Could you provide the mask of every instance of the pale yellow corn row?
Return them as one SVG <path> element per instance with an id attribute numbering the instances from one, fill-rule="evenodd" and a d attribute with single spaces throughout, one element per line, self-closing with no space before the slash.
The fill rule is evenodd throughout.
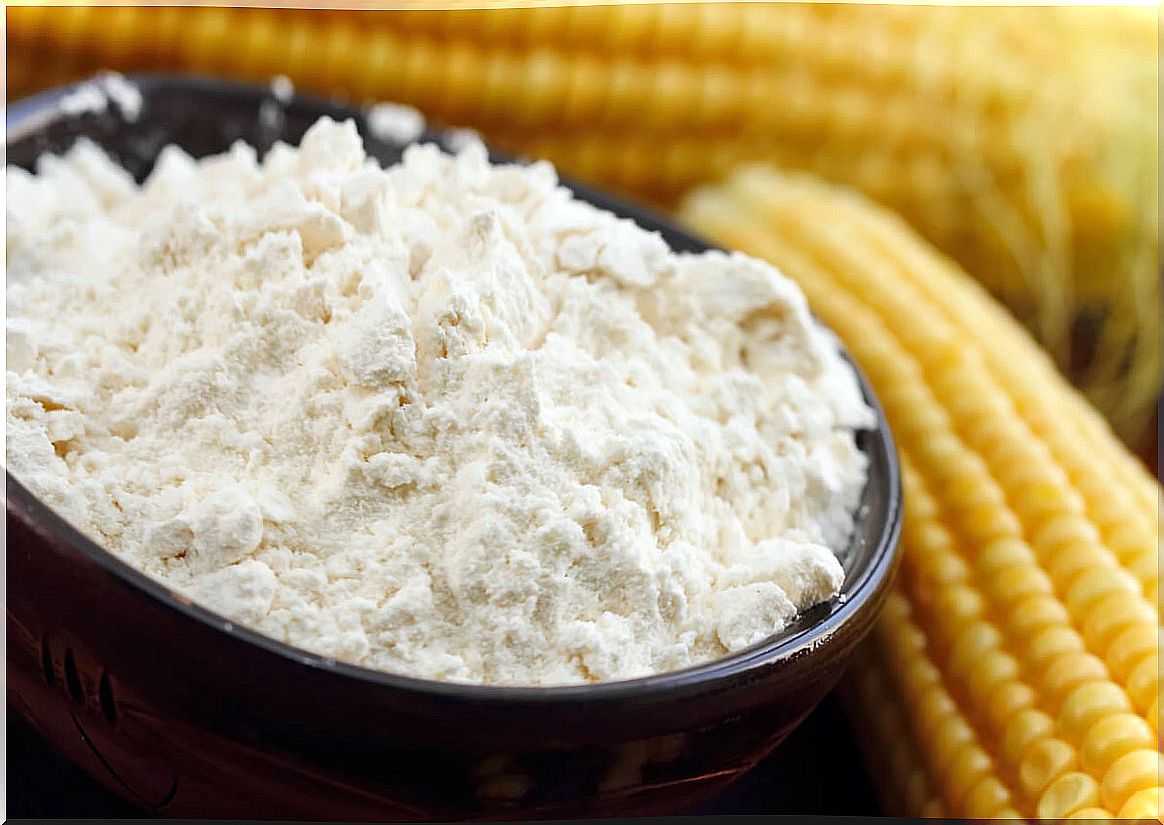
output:
<path id="1" fill-rule="evenodd" d="M 886 719 L 859 721 L 875 770 L 895 753 L 883 782 L 912 783 L 891 812 L 918 816 L 937 809 L 952 817 L 1155 818 L 1160 813 L 1158 484 L 1123 449 L 1100 419 L 1061 378 L 1030 338 L 971 280 L 921 242 L 901 220 L 856 195 L 812 179 L 750 166 L 720 185 L 695 191 L 681 204 L 680 215 L 722 244 L 769 259 L 803 287 L 815 311 L 840 335 L 874 384 L 899 442 L 905 499 L 902 574 L 863 662 L 859 662 L 845 691 L 855 719 L 881 713 Z"/>
<path id="2" fill-rule="evenodd" d="M 882 811 L 902 812 L 919 817 L 944 817 L 945 810 L 942 800 L 933 790 L 938 781 L 932 764 L 923 758 L 914 745 L 914 738 L 907 726 L 911 720 L 897 699 L 897 690 L 888 671 L 875 656 L 871 646 L 867 645 L 856 652 L 851 676 L 842 681 L 837 691 L 843 702 L 850 708 L 861 708 L 863 712 L 851 714 L 852 726 L 862 742 L 880 742 L 884 747 L 879 750 L 870 749 L 865 752 L 868 774 L 877 779 L 874 786 Z M 892 610 L 901 603 L 895 595 L 889 602 L 886 610 Z M 992 813 L 998 806 L 986 806 Z"/>
<path id="3" fill-rule="evenodd" d="M 689 186 L 717 179 L 739 162 L 764 160 L 856 187 L 899 212 L 1011 307 L 1132 444 L 1143 434 L 1160 390 L 1157 172 L 1156 29 L 1153 9 L 895 7 L 817 3 L 634 4 L 630 5 L 386 13 L 197 8 L 14 8 L 8 10 L 9 95 L 108 67 L 131 70 L 176 69 L 265 81 L 284 73 L 303 89 L 362 100 L 391 99 L 416 105 L 437 122 L 478 128 L 500 148 L 548 158 L 576 177 L 670 207 Z M 1090 355 L 1072 352 L 1078 326 L 1096 338 Z"/>

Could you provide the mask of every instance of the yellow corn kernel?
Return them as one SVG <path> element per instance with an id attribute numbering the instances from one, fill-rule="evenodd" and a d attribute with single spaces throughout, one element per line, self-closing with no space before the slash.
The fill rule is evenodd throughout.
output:
<path id="1" fill-rule="evenodd" d="M 1116 759 L 1133 750 L 1151 748 L 1156 745 L 1155 733 L 1144 719 L 1132 713 L 1125 712 L 1103 716 L 1088 729 L 1083 741 L 1081 752 L 1083 764 L 1092 773 L 1101 775 Z"/>
<path id="2" fill-rule="evenodd" d="M 1007 808 L 1011 803 L 1010 795 L 996 776 L 986 776 L 978 781 L 966 796 L 961 806 L 969 819 L 990 819 L 1021 818 L 1013 808 Z"/>
<path id="3" fill-rule="evenodd" d="M 958 622 L 976 618 L 982 615 L 984 608 L 984 600 L 980 594 L 967 588 L 949 588 L 939 593 L 935 600 L 935 610 L 941 615 L 949 618 L 950 622 Z"/>
<path id="4" fill-rule="evenodd" d="M 1109 666 L 1113 675 L 1121 679 L 1126 677 L 1133 666 L 1148 654 L 1158 656 L 1160 637 L 1159 629 L 1138 624 L 1123 629 L 1111 643 L 1114 653 L 1109 659 Z"/>
<path id="5" fill-rule="evenodd" d="M 1124 713 L 1131 710 L 1131 704 L 1123 690 L 1110 682 L 1096 681 L 1082 684 L 1075 688 L 1066 698 L 1060 712 L 1059 723 L 1062 729 L 1067 732 L 1073 741 L 1079 741 L 1091 726 L 1106 716 Z"/>
<path id="6" fill-rule="evenodd" d="M 1030 547 L 1023 541 L 1016 537 L 1002 537 L 989 543 L 980 550 L 975 559 L 976 569 L 984 576 L 992 576 L 1005 569 L 1009 568 L 1030 569 L 1035 561 L 1035 556 Z"/>
<path id="7" fill-rule="evenodd" d="M 1000 685 L 987 699 L 983 705 L 988 723 L 991 728 L 996 730 L 1001 728 L 1005 721 L 1019 711 L 1034 706 L 1036 699 L 1036 693 L 1029 685 L 1015 681 Z"/>
<path id="8" fill-rule="evenodd" d="M 1049 738 L 1039 741 L 1025 753 L 1020 762 L 1019 773 L 1021 789 L 1028 798 L 1037 799 L 1048 786 L 1063 773 L 1074 769 L 1077 763 L 1075 750 L 1067 743 L 1057 739 Z"/>
<path id="9" fill-rule="evenodd" d="M 950 674 L 956 678 L 966 678 L 972 668 L 987 651 L 998 647 L 1001 641 L 1001 635 L 994 626 L 986 622 L 976 622 L 959 635 L 950 653 L 947 664 Z"/>
<path id="10" fill-rule="evenodd" d="M 946 776 L 945 790 L 947 807 L 951 810 L 960 810 L 966 797 L 979 782 L 991 776 L 994 771 L 994 767 L 988 755 L 980 747 L 972 746 L 961 750 L 951 764 Z"/>
<path id="11" fill-rule="evenodd" d="M 1063 548 L 1072 547 L 1079 547 L 1090 548 L 1099 542 L 1101 538 L 1097 527 L 1091 522 L 1075 520 L 1063 520 L 1044 526 L 1036 540 L 1040 548 L 1040 552 L 1052 556 L 1061 556 Z"/>
<path id="12" fill-rule="evenodd" d="M 1124 571 L 1111 572 L 1103 569 L 1090 568 L 1083 571 L 1066 592 L 1065 601 L 1072 614 L 1080 615 L 1097 601 L 1112 594 L 1139 593 L 1139 584 L 1132 576 Z"/>
<path id="13" fill-rule="evenodd" d="M 1109 822 L 1112 818 L 1111 813 L 1105 809 L 1097 807 L 1082 808 L 1068 815 L 1067 819 L 1074 819 L 1085 820 L 1095 822 Z"/>
<path id="14" fill-rule="evenodd" d="M 1015 607 L 1009 614 L 1007 626 L 1008 632 L 1018 638 L 1031 638 L 1026 656 L 1032 661 L 1041 661 L 1065 650 L 1083 650 L 1083 641 L 1069 625 L 1070 616 L 1063 604 L 1051 596 L 1032 596 Z"/>
<path id="15" fill-rule="evenodd" d="M 1036 808 L 1036 815 L 1041 819 L 1055 819 L 1067 817 L 1080 809 L 1097 806 L 1099 802 L 1100 790 L 1096 780 L 1087 774 L 1079 772 L 1070 772 L 1060 776 L 1040 795 Z"/>
<path id="16" fill-rule="evenodd" d="M 1071 654 L 1086 655 L 1082 638 L 1070 625 L 1066 624 L 1050 625 L 1042 627 L 1039 632 L 1030 639 L 1026 652 L 1026 658 L 1033 665 L 1039 668 L 1045 668 L 1062 658 Z"/>
<path id="17" fill-rule="evenodd" d="M 1114 762 L 1103 776 L 1101 789 L 1104 805 L 1114 810 L 1120 810 L 1135 793 L 1158 786 L 1164 769 L 1164 757 L 1157 749 L 1145 748 L 1131 751 L 1123 755 Z"/>
<path id="18" fill-rule="evenodd" d="M 1025 753 L 1036 742 L 1053 734 L 1055 727 L 1053 720 L 1043 712 L 1032 709 L 1026 709 L 1019 712 L 1009 720 L 1000 747 L 1000 752 L 1005 760 L 1010 763 L 1018 764 Z"/>
<path id="19" fill-rule="evenodd" d="M 1160 676 L 1160 666 L 1158 656 L 1148 656 L 1136 665 L 1129 674 L 1127 678 L 1127 691 L 1136 707 L 1142 708 L 1147 707 L 1150 703 L 1158 701 L 1160 696 L 1159 682 Z"/>
<path id="20" fill-rule="evenodd" d="M 1049 577 L 1041 571 L 1032 571 L 1028 565 L 1018 565 L 1004 569 L 995 575 L 989 583 L 991 592 L 1002 608 L 1035 595 L 1048 595 L 1053 593 L 1053 586 Z"/>
<path id="21" fill-rule="evenodd" d="M 1103 569 L 1108 558 L 1097 539 L 1094 543 L 1085 543 L 1077 542 L 1061 545 L 1049 554 L 1048 569 L 1054 580 L 1063 584 L 1067 589 L 1080 576 L 1088 572 Z M 1035 536 L 1036 547 L 1045 547 L 1039 541 L 1039 536 Z"/>
<path id="22" fill-rule="evenodd" d="M 1093 683 L 1105 684 L 1108 674 L 1102 662 L 1090 654 L 1071 651 L 1058 656 L 1047 666 L 1042 683 L 1043 692 L 1056 704 L 1060 703 L 1073 691 L 1081 685 Z"/>
<path id="23" fill-rule="evenodd" d="M 929 748 L 936 769 L 942 770 L 975 741 L 974 732 L 966 722 L 953 716 L 956 711 L 952 704 L 940 717 L 939 727 L 934 729 L 934 739 Z"/>
<path id="24" fill-rule="evenodd" d="M 1161 815 L 1161 788 L 1157 786 L 1143 789 L 1131 795 L 1126 802 L 1119 810 L 1118 815 L 1119 819 L 1149 819 L 1158 820 Z"/>
<path id="25" fill-rule="evenodd" d="M 1138 586 L 1122 590 L 1116 589 L 1093 602 L 1087 611 L 1088 615 L 1084 625 L 1084 637 L 1090 649 L 1106 651 L 1114 637 L 1120 632 L 1131 627 L 1150 627 L 1157 621 L 1154 611 L 1141 600 Z"/>
<path id="26" fill-rule="evenodd" d="M 976 707 L 986 707 L 987 700 L 1000 687 L 1008 685 L 1018 685 L 1017 680 L 1020 674 L 1020 667 L 1014 657 L 1000 650 L 992 650 L 983 654 L 976 667 L 972 668 L 965 678 L 967 694 Z"/>

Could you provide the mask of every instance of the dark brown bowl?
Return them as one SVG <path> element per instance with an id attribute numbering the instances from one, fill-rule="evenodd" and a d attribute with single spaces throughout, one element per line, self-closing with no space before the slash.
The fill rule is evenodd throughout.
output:
<path id="1" fill-rule="evenodd" d="M 326 660 L 241 628 L 193 604 L 123 563 L 66 523 L 7 475 L 9 700 L 56 749 L 143 810 L 170 816 L 326 820 L 567 818 L 676 812 L 708 798 L 773 750 L 831 689 L 880 610 L 896 565 L 901 499 L 896 453 L 888 426 L 864 376 L 861 390 L 878 415 L 876 428 L 859 436 L 870 470 L 853 539 L 842 560 L 847 576 L 840 597 L 809 611 L 782 634 L 735 655 L 685 670 L 627 681 L 572 687 L 512 688 L 455 685 L 386 674 Z M 359 111 L 297 95 L 274 119 L 257 117 L 261 105 L 276 102 L 266 89 L 188 78 L 139 77 L 145 105 L 139 120 L 128 124 L 114 112 L 68 116 L 55 107 L 62 90 L 17 103 L 7 110 L 7 162 L 29 168 L 42 151 L 61 152 L 79 136 L 89 136 L 142 178 L 164 144 L 174 142 L 197 157 L 222 151 L 239 138 L 265 148 L 277 137 L 296 143 L 317 116 L 354 117 L 373 156 L 394 163 L 403 149 L 370 136 Z M 660 232 L 675 250 L 700 251 L 710 245 L 644 210 L 567 182 L 580 197 Z"/>

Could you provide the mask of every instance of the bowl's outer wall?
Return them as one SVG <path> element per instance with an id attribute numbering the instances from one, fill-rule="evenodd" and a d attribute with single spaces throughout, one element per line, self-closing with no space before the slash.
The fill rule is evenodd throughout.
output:
<path id="1" fill-rule="evenodd" d="M 476 818 L 590 816 L 675 811 L 708 796 L 768 753 L 833 687 L 855 646 L 872 627 L 896 564 L 900 493 L 894 448 L 882 418 L 881 430 L 861 435 L 871 470 L 857 536 L 845 561 L 847 601 L 810 611 L 797 630 L 806 643 L 757 653 L 746 667 L 723 668 L 710 679 L 678 674 L 647 683 L 550 690 L 467 689 L 371 674 L 291 651 L 191 606 L 95 547 L 7 476 L 9 701 L 61 752 L 142 809 L 178 816 L 345 819 Z M 222 151 L 239 138 L 265 149 L 277 137 L 294 143 L 321 113 L 340 118 L 358 114 L 340 106 L 298 97 L 272 120 L 257 117 L 261 103 L 275 101 L 265 90 L 185 79 L 140 78 L 146 104 L 140 120 L 130 125 L 114 114 L 65 116 L 56 111 L 52 94 L 9 108 L 7 162 L 31 168 L 42 151 L 60 152 L 82 134 L 96 141 L 141 179 L 163 145 L 175 141 L 196 156 Z M 673 248 L 696 252 L 708 246 L 654 216 L 571 183 L 580 196 L 662 232 Z M 366 136 L 369 152 L 386 164 L 398 160 L 401 149 Z"/>

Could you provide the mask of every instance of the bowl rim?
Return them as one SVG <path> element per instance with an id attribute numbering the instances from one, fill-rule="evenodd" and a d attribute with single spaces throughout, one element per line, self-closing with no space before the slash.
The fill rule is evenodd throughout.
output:
<path id="1" fill-rule="evenodd" d="M 444 681 L 367 668 L 294 647 L 206 609 L 129 564 L 74 527 L 10 473 L 5 460 L 7 517 L 18 518 L 34 531 L 58 539 L 106 573 L 165 607 L 242 643 L 309 668 L 369 685 L 468 702 L 511 702 L 551 706 L 605 701 L 644 699 L 706 686 L 796 659 L 816 649 L 862 611 L 874 597 L 888 586 L 899 562 L 903 496 L 898 451 L 889 423 L 868 379 L 838 337 L 839 352 L 854 371 L 863 397 L 874 413 L 875 424 L 867 431 L 875 441 L 864 452 L 870 457 L 879 444 L 885 459 L 885 525 L 867 561 L 848 592 L 827 602 L 831 607 L 829 614 L 799 630 L 781 632 L 740 651 L 682 668 L 639 677 L 584 684 L 504 685 Z M 618 198 L 559 174 L 559 184 L 572 189 L 576 197 L 635 221 L 644 228 L 680 238 L 692 248 L 707 251 L 720 249 L 678 223 L 628 199 Z M 58 112 L 57 100 L 93 79 L 87 78 L 11 102 L 6 111 L 6 152 L 9 142 L 27 137 L 65 115 Z M 260 85 L 192 75 L 164 74 L 126 74 L 125 78 L 147 95 L 153 90 L 175 90 L 263 99 L 272 93 Z M 362 109 L 297 91 L 292 101 L 324 114 L 355 118 L 364 141 L 370 138 Z M 442 132 L 427 126 L 416 142 L 441 142 Z M 494 151 L 489 149 L 492 162 L 526 162 Z M 857 513 L 854 524 L 871 513 Z"/>

